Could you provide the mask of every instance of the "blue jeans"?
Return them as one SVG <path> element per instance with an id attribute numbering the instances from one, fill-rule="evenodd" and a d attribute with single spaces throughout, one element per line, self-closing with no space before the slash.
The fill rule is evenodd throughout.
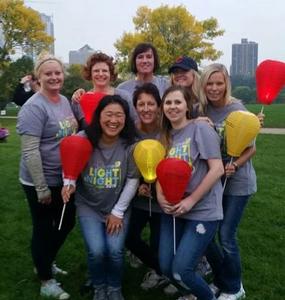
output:
<path id="1" fill-rule="evenodd" d="M 216 299 L 205 280 L 200 275 L 195 272 L 196 268 L 208 245 L 213 238 L 216 232 L 218 224 L 218 221 L 200 221 L 188 220 L 180 218 L 176 218 L 176 253 L 174 256 L 173 241 L 173 216 L 162 214 L 161 219 L 161 230 L 159 250 L 159 257 L 161 272 L 171 280 L 173 280 L 185 289 L 187 293 L 192 293 L 200 300 L 211 300 Z"/>
<path id="2" fill-rule="evenodd" d="M 233 294 L 237 293 L 240 289 L 241 285 L 241 262 L 238 244 L 237 241 L 237 230 L 245 208 L 248 202 L 250 195 L 242 196 L 230 196 L 224 195 L 223 198 L 224 219 L 220 223 L 218 232 L 219 246 L 214 238 L 208 248 L 206 254 L 208 260 L 213 270 L 215 278 L 215 284 L 220 288 L 222 292 Z"/>
<path id="3" fill-rule="evenodd" d="M 104 222 L 95 217 L 83 216 L 79 216 L 79 221 L 87 251 L 87 256 L 89 272 L 93 285 L 94 286 L 100 286 L 105 285 L 117 289 L 121 288 L 122 277 L 123 275 L 124 253 L 124 246 L 129 219 L 129 211 L 124 214 L 123 227 L 118 234 L 108 234 L 106 230 L 106 226 Z"/>

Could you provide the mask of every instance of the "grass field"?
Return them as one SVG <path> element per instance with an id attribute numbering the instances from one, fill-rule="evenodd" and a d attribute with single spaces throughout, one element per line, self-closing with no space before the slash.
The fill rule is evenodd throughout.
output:
<path id="1" fill-rule="evenodd" d="M 247 294 L 247 299 L 254 300 L 284 300 L 285 290 L 283 282 L 285 278 L 285 208 L 285 195 L 284 172 L 285 158 L 284 154 L 285 144 L 285 136 L 261 135 L 257 138 L 257 152 L 254 163 L 258 178 L 258 192 L 251 200 L 242 222 L 239 236 L 243 265 L 243 281 Z M 0 224 L 0 259 L 1 263 L 0 274 L 0 300 L 29 300 L 42 299 L 39 295 L 39 285 L 32 269 L 32 264 L 29 247 L 31 232 L 31 222 L 26 201 L 18 181 L 19 141 L 18 137 L 15 133 L 15 120 L 1 119 L 2 126 L 9 127 L 11 134 L 8 139 L 7 143 L 0 143 L 0 172 L 1 176 L 0 193 L 0 209 L 1 213 Z M 84 282 L 86 272 L 85 253 L 81 236 L 77 226 L 60 252 L 57 260 L 58 264 L 69 271 L 69 276 L 61 278 L 65 289 L 72 295 L 72 299 L 77 300 L 92 299 L 91 295 L 83 297 L 79 295 L 79 287 Z M 139 285 L 145 273 L 145 268 L 131 269 L 126 265 L 124 281 L 124 292 L 126 300 L 161 300 L 174 299 L 178 297 L 166 297 L 160 289 L 147 292 L 140 289 Z"/>

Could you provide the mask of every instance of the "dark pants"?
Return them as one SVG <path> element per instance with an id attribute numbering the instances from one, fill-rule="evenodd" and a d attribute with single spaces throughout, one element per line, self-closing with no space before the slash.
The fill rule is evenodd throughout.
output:
<path id="1" fill-rule="evenodd" d="M 48 205 L 39 203 L 36 192 L 34 187 L 25 185 L 22 186 L 26 194 L 28 201 L 31 213 L 33 228 L 31 244 L 31 251 L 34 264 L 37 270 L 39 279 L 42 280 L 48 280 L 52 278 L 52 274 L 51 267 L 52 263 L 55 259 L 57 253 L 64 242 L 69 232 L 71 231 L 75 224 L 75 211 L 74 198 L 72 197 L 66 207 L 61 228 L 61 230 L 58 230 L 59 223 L 63 206 L 63 201 L 61 195 L 61 187 L 49 187 L 52 195 L 52 202 Z"/>
<path id="2" fill-rule="evenodd" d="M 161 274 L 159 266 L 158 255 L 159 244 L 160 234 L 160 213 L 152 212 L 151 216 L 149 216 L 149 211 L 144 210 L 136 208 L 132 208 L 131 218 L 130 220 L 129 229 L 126 241 L 126 247 L 136 256 L 147 266 L 155 270 L 157 274 Z M 146 227 L 149 222 L 150 232 L 149 244 L 143 239 L 142 234 L 144 228 Z"/>

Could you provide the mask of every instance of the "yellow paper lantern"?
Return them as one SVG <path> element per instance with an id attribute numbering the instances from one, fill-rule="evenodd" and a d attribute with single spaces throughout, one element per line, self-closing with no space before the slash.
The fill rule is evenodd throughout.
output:
<path id="1" fill-rule="evenodd" d="M 225 129 L 227 150 L 227 154 L 233 157 L 239 157 L 243 151 L 247 148 L 257 135 L 260 129 L 260 123 L 258 118 L 255 114 L 245 111 L 235 111 L 230 113 L 226 119 Z"/>
<path id="2" fill-rule="evenodd" d="M 161 143 L 156 140 L 152 139 L 146 139 L 137 143 L 135 147 L 133 155 L 134 155 L 135 162 L 141 173 L 146 183 L 151 183 L 155 181 L 157 177 L 156 172 L 156 168 L 159 162 L 164 158 L 166 153 L 165 149 Z"/>

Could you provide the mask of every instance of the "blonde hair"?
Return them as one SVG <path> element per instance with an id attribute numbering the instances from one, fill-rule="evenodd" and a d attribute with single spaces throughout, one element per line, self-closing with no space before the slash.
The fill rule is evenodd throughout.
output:
<path id="1" fill-rule="evenodd" d="M 212 74 L 218 72 L 222 73 L 225 81 L 226 87 L 225 93 L 224 95 L 225 103 L 228 103 L 232 101 L 231 92 L 231 86 L 230 77 L 226 68 L 223 64 L 217 63 L 213 63 L 205 68 L 202 73 L 201 76 L 200 80 L 199 99 L 199 106 L 198 110 L 200 115 L 206 115 L 207 110 L 208 100 L 205 91 L 207 84 L 209 79 Z"/>
<path id="2" fill-rule="evenodd" d="M 42 65 L 47 62 L 50 61 L 54 61 L 58 63 L 61 67 L 63 72 L 64 72 L 64 67 L 62 61 L 54 56 L 48 53 L 44 53 L 39 56 L 37 61 L 35 65 L 34 72 L 36 77 L 39 78 L 40 70 Z"/>

